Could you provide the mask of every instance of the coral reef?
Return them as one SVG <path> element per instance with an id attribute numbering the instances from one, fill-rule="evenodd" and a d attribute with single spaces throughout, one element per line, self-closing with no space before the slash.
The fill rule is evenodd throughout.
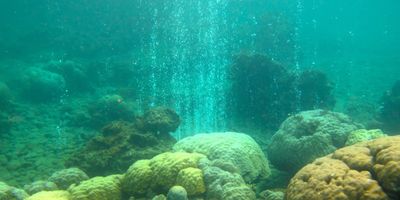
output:
<path id="1" fill-rule="evenodd" d="M 29 196 L 24 190 L 20 189 L 10 186 L 3 182 L 0 182 L 0 199 L 3 200 L 23 200 L 27 198 Z"/>
<path id="2" fill-rule="evenodd" d="M 364 127 L 359 124 L 355 123 L 346 115 L 339 113 L 321 110 L 313 110 L 311 111 L 305 111 L 290 117 L 282 123 L 281 127 L 271 139 L 271 142 L 268 147 L 268 155 L 271 162 L 274 165 L 278 168 L 293 173 L 308 163 L 319 157 L 326 155 L 332 152 L 336 149 L 344 146 L 348 136 L 353 131 Z"/>
<path id="3" fill-rule="evenodd" d="M 360 199 L 366 200 L 373 199 L 375 200 L 380 199 L 399 199 L 400 189 L 400 136 L 388 136 L 342 148 L 327 156 L 318 159 L 301 169 L 292 179 L 288 187 L 286 195 L 286 200 L 296 200 L 307 199 L 311 200 L 328 199 L 341 199 L 345 200 Z"/>
<path id="4" fill-rule="evenodd" d="M 32 183 L 24 186 L 24 189 L 27 193 L 31 195 L 42 191 L 51 191 L 58 190 L 58 189 L 57 185 L 53 182 L 49 181 L 36 181 Z"/>
<path id="5" fill-rule="evenodd" d="M 81 168 L 91 176 L 106 175 L 125 172 L 133 162 L 143 159 L 149 159 L 156 155 L 171 149 L 176 140 L 170 134 L 157 135 L 154 133 L 146 131 L 144 132 L 137 128 L 137 124 L 126 122 L 117 121 L 111 123 L 103 128 L 101 134 L 96 136 L 90 140 L 84 148 L 77 151 L 65 162 L 66 166 Z"/>
<path id="6" fill-rule="evenodd" d="M 395 133 L 400 131 L 400 80 L 393 85 L 392 89 L 384 94 L 381 101 L 382 101 L 382 105 L 379 116 L 380 120 L 383 124 L 382 129 L 386 132 L 391 133 Z"/>
<path id="7" fill-rule="evenodd" d="M 177 178 L 179 177 L 180 182 L 188 185 L 190 188 L 185 188 L 188 194 L 201 194 L 204 190 L 204 182 L 201 182 L 203 177 L 199 177 L 198 171 L 197 171 L 192 168 L 198 168 L 198 163 L 200 159 L 205 157 L 204 154 L 179 152 L 174 153 L 166 152 L 168 153 L 163 153 L 156 156 L 150 160 L 141 160 L 134 163 L 127 171 L 122 181 L 122 187 L 124 192 L 131 196 L 148 196 L 152 194 L 158 194 L 162 193 L 166 194 L 171 187 L 177 185 Z M 183 173 L 182 170 L 186 170 Z"/>
<path id="8" fill-rule="evenodd" d="M 45 191 L 39 192 L 27 198 L 26 200 L 70 200 L 70 196 L 69 192 L 62 190 L 57 190 L 55 191 Z"/>
<path id="9" fill-rule="evenodd" d="M 21 83 L 21 90 L 22 88 L 21 94 L 26 100 L 41 103 L 45 102 L 49 102 L 58 99 L 65 91 L 66 84 L 64 78 L 60 75 L 38 67 L 31 67 L 25 70 L 22 76 Z"/>
<path id="10" fill-rule="evenodd" d="M 262 179 L 267 177 L 270 173 L 268 162 L 264 154 L 256 142 L 249 136 L 243 133 L 227 132 L 219 133 L 199 134 L 179 140 L 173 147 L 174 151 L 197 152 L 206 155 L 211 160 L 218 160 L 224 163 L 230 163 L 237 168 L 239 172 L 243 177 L 245 181 L 249 183 L 252 182 L 258 178 Z"/>
<path id="11" fill-rule="evenodd" d="M 348 136 L 345 146 L 347 146 L 352 145 L 356 143 L 370 140 L 375 139 L 381 137 L 388 136 L 379 129 L 375 129 L 369 130 L 364 129 L 360 129 L 358 130 L 352 131 Z"/>
<path id="12" fill-rule="evenodd" d="M 82 182 L 76 185 L 72 185 L 68 190 L 71 195 L 71 200 L 119 200 L 122 198 L 121 187 L 121 181 L 122 175 L 111 175 L 113 176 L 101 177 L 95 177 L 88 180 Z"/>
<path id="13" fill-rule="evenodd" d="M 81 170 L 77 168 L 67 168 L 69 169 L 64 169 L 56 172 L 51 175 L 48 179 L 50 181 L 55 183 L 58 187 L 60 189 L 66 190 L 70 185 L 74 184 L 78 184 L 83 181 L 89 179 L 89 178 L 86 173 Z"/>

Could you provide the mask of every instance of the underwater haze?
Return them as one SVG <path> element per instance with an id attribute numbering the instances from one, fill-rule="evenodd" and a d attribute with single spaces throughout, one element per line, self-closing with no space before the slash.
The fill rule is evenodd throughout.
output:
<path id="1" fill-rule="evenodd" d="M 399 135 L 400 128 L 400 2 L 395 0 L 189 0 L 36 0 L 0 1 L 0 199 L 107 200 L 152 199 L 221 199 L 226 200 L 311 199 L 400 199 Z M 355 174 L 346 177 L 348 170 Z"/>

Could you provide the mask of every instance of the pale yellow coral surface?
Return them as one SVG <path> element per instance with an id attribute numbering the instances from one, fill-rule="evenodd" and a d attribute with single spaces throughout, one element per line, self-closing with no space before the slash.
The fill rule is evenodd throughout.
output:
<path id="1" fill-rule="evenodd" d="M 300 170 L 291 180 L 287 190 L 286 200 L 296 200 L 307 199 L 311 200 L 328 199 L 355 200 L 386 200 L 394 197 L 399 199 L 400 185 L 400 136 L 389 136 L 373 140 L 368 142 L 358 143 L 354 145 L 337 150 L 332 154 L 318 159 Z"/>

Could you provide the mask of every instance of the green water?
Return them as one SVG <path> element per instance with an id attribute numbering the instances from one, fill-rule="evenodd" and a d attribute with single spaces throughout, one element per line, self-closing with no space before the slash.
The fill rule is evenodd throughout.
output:
<path id="1" fill-rule="evenodd" d="M 139 120 L 148 109 L 160 106 L 171 108 L 180 116 L 180 126 L 169 134 L 177 140 L 200 133 L 230 131 L 244 132 L 253 137 L 265 151 L 272 136 L 286 118 L 304 110 L 323 109 L 344 113 L 368 129 L 380 128 L 390 136 L 400 132 L 400 97 L 395 84 L 400 78 L 400 2 L 395 0 L 353 0 L 170 0 L 78 0 L 74 1 L 58 0 L 16 1 L 0 1 L 0 180 L 19 187 L 37 180 L 45 179 L 55 171 L 65 168 L 65 162 L 83 148 L 113 121 L 125 122 L 140 126 Z M 149 158 L 148 154 L 143 153 L 143 158 Z"/>

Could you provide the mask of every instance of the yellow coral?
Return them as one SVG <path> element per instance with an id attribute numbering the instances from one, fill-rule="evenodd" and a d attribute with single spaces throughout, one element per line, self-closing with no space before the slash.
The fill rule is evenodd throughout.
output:
<path id="1" fill-rule="evenodd" d="M 111 175 L 113 176 L 101 177 L 96 177 L 82 182 L 78 185 L 72 185 L 68 190 L 71 195 L 71 200 L 117 200 L 121 199 L 120 181 L 121 177 L 120 175 Z"/>
<path id="2" fill-rule="evenodd" d="M 182 170 L 179 173 L 176 182 L 176 184 L 181 186 L 185 188 L 189 196 L 190 195 L 194 195 L 201 194 L 205 192 L 205 187 L 202 170 L 195 168 L 190 167 Z"/>
<path id="3" fill-rule="evenodd" d="M 125 192 L 131 195 L 145 195 L 146 193 L 151 191 L 160 193 L 167 192 L 169 188 L 175 185 L 179 172 L 184 169 L 189 168 L 197 168 L 197 164 L 200 159 L 205 157 L 204 155 L 196 153 L 177 152 L 175 153 L 168 152 L 156 156 L 150 160 L 145 160 L 139 161 L 133 164 L 128 170 L 123 179 L 122 183 L 122 187 Z"/>
<path id="4" fill-rule="evenodd" d="M 301 169 L 290 182 L 286 196 L 286 200 L 310 199 L 308 200 L 327 199 L 339 199 L 348 200 L 352 199 L 375 200 L 385 200 L 391 197 L 396 197 L 400 191 L 400 136 L 390 136 L 377 139 L 367 142 L 357 144 L 337 150 L 332 154 L 319 159 Z M 377 174 L 373 177 L 371 174 Z"/>
<path id="5" fill-rule="evenodd" d="M 26 200 L 70 200 L 70 195 L 68 191 L 60 190 L 56 190 L 58 191 L 45 191 L 39 192 L 27 198 Z"/>

